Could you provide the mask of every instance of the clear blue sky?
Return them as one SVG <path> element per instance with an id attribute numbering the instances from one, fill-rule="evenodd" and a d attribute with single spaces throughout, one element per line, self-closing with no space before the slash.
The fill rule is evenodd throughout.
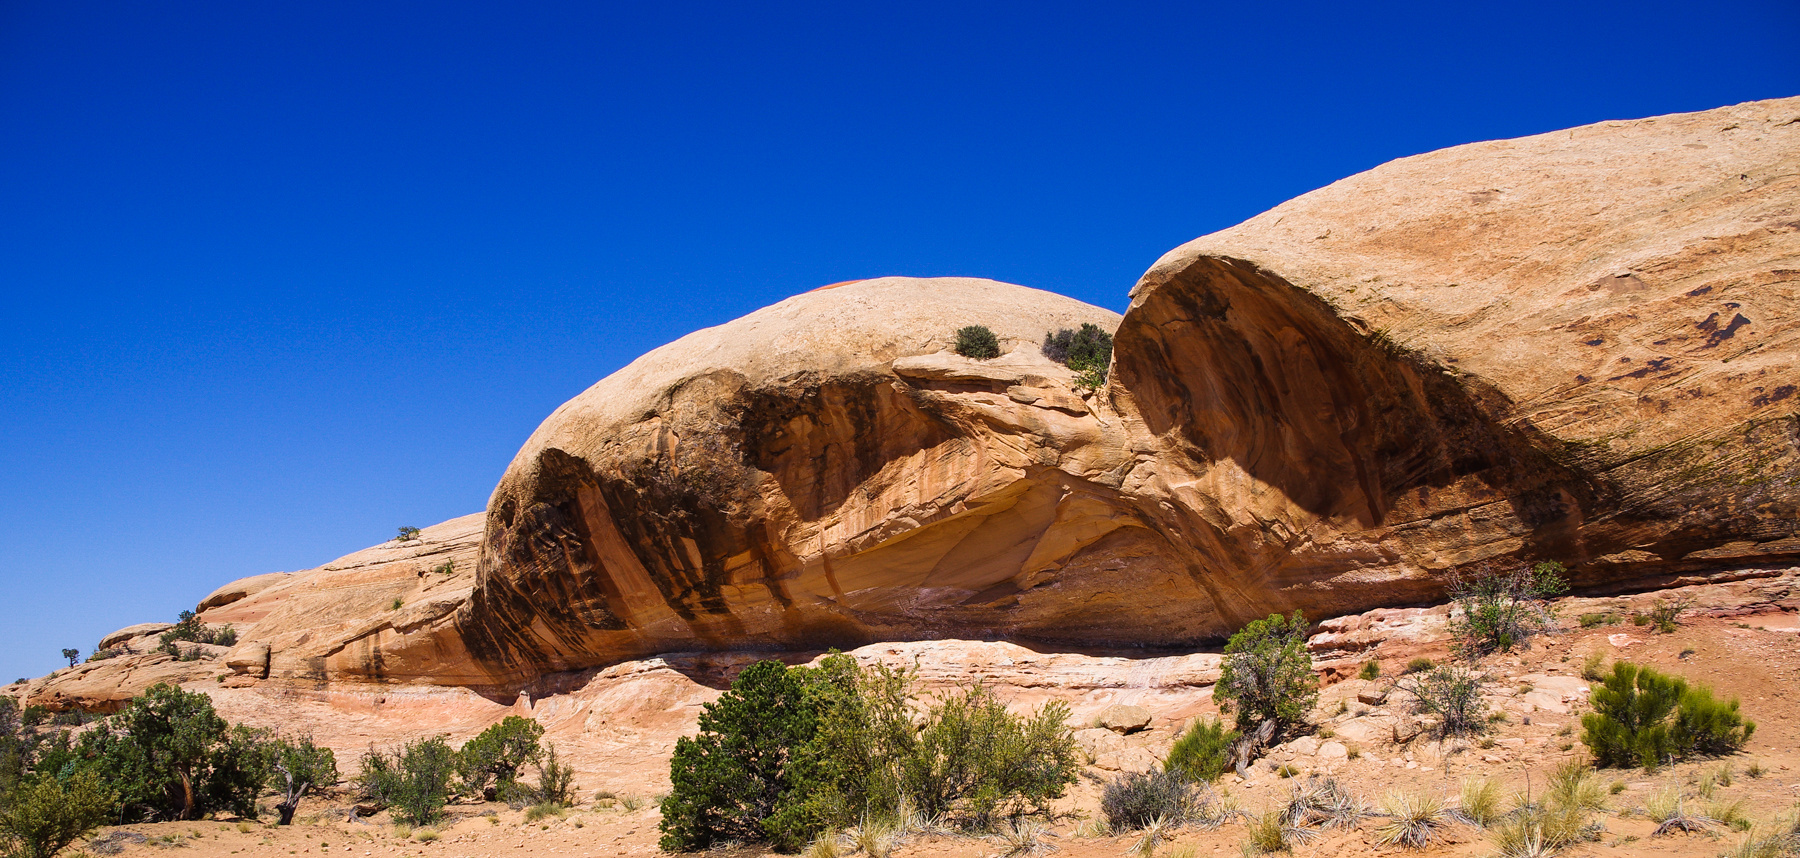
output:
<path id="1" fill-rule="evenodd" d="M 479 510 L 516 448 L 554 407 L 647 349 L 823 283 L 889 274 L 984 276 L 1045 288 L 1120 310 L 1133 280 L 1165 249 L 1392 158 L 1471 141 L 1800 93 L 1800 3 L 1777 2 L 1416 4 L 553 3 L 102 3 L 0 1 L 0 648 L 0 681 L 49 671 L 63 646 L 90 650 L 101 634 L 131 622 L 169 619 L 219 584 L 242 575 L 310 567 L 416 526 Z"/>

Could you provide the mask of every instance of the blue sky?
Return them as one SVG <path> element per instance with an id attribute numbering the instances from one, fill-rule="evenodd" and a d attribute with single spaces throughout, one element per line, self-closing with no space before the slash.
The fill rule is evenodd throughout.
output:
<path id="1" fill-rule="evenodd" d="M 1472 141 L 1800 93 L 1800 4 L 1785 2 L 1425 4 L 684 3 L 98 3 L 0 1 L 0 617 L 0 682 L 52 669 L 63 646 L 90 650 L 100 635 L 131 622 L 168 620 L 219 584 L 247 574 L 307 568 L 417 526 L 479 510 L 516 448 L 554 407 L 647 349 L 824 283 L 889 274 L 985 276 L 1057 291 L 1121 311 L 1133 280 L 1166 249 L 1385 160 Z"/>

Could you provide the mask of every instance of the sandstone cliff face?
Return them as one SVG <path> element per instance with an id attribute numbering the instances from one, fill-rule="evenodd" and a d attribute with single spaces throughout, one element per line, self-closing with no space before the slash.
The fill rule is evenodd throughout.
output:
<path id="1" fill-rule="evenodd" d="M 1159 443 L 1132 490 L 1180 496 L 1169 519 L 1191 536 L 1203 566 L 1238 570 L 1229 577 L 1273 606 L 1303 606 L 1316 615 L 1438 595 L 1443 572 L 1493 558 L 1560 559 L 1589 584 L 1713 566 L 1778 562 L 1800 554 L 1800 418 L 1796 418 L 1800 324 L 1800 98 L 1457 147 L 1397 161 L 1296 199 L 1237 227 L 1196 240 L 1166 255 L 1141 279 L 1118 337 L 1113 402 Z"/>

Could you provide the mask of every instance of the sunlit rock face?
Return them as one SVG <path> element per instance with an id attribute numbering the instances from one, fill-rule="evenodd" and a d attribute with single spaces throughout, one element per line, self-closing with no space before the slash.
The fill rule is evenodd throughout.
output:
<path id="1" fill-rule="evenodd" d="M 1070 371 L 1039 353 L 1044 333 L 1088 323 L 1117 328 L 1118 315 L 1050 293 L 985 280 L 882 278 L 802 295 L 654 351 L 557 410 L 518 454 L 492 498 L 478 587 L 458 626 L 469 648 L 503 677 L 522 677 L 664 650 L 844 646 L 871 641 L 976 636 L 1070 643 L 1174 644 L 1201 641 L 1222 629 L 1211 599 L 1121 485 L 1136 461 L 1123 424 L 1104 402 L 1075 391 Z M 977 362 L 950 351 L 955 330 L 966 324 L 986 324 L 1002 339 L 1002 357 Z"/>
<path id="2" fill-rule="evenodd" d="M 1330 614 L 1438 595 L 1446 571 L 1491 561 L 1557 559 L 1575 568 L 1578 583 L 1621 581 L 1706 567 L 1790 562 L 1800 551 L 1800 398 L 1795 364 L 1800 321 L 1800 99 L 1786 99 L 1457 147 L 1390 163 L 1291 201 L 1232 229 L 1196 240 L 1167 254 L 1139 282 L 1118 337 L 1115 402 L 1161 443 L 1154 468 L 1181 498 L 1169 510 L 1191 542 L 1251 599 Z"/>
<path id="3" fill-rule="evenodd" d="M 516 458 L 491 501 L 478 586 L 455 624 L 475 659 L 504 681 L 656 651 L 826 645 L 956 635 L 1091 645 L 1193 644 L 1274 609 L 1327 615 L 1439 597 L 1446 572 L 1488 562 L 1559 558 L 1588 583 L 1666 573 L 1679 565 L 1766 562 L 1796 554 L 1794 342 L 1800 101 L 1790 99 L 1466 146 L 1388 163 L 1171 252 L 1141 279 L 1125 318 L 1044 293 L 987 281 L 878 279 L 807 294 L 655 351 L 557 410 Z M 1044 331 L 1084 322 L 1118 329 L 1113 381 L 1101 396 L 1078 396 L 1067 371 L 1036 353 Z M 949 353 L 952 331 L 973 322 L 1000 332 L 1008 354 L 982 363 Z"/>

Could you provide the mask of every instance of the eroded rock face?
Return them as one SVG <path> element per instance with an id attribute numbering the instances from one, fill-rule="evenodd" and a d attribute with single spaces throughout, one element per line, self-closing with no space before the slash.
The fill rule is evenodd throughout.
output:
<path id="1" fill-rule="evenodd" d="M 1157 441 L 1158 452 L 1127 489 L 1176 495 L 1168 519 L 1189 536 L 1205 568 L 1233 568 L 1232 587 L 1273 607 L 1302 607 L 1315 617 L 1439 596 L 1444 572 L 1487 561 L 1557 559 L 1575 568 L 1578 583 L 1601 584 L 1721 566 L 1789 561 L 1800 551 L 1800 426 L 1795 399 L 1800 338 L 1800 98 L 1457 147 L 1397 161 L 1296 199 L 1234 228 L 1191 242 L 1163 257 L 1138 284 L 1118 337 L 1113 402 Z"/>
<path id="2" fill-rule="evenodd" d="M 1256 616 L 1299 608 L 1315 618 L 1441 598 L 1447 574 L 1485 563 L 1561 559 L 1588 585 L 1795 556 L 1800 428 L 1792 414 L 1800 239 L 1800 99 L 1466 146 L 1383 165 L 1170 253 L 1145 275 L 1124 318 L 1056 296 L 990 281 L 877 279 L 809 293 L 656 350 L 558 409 L 519 453 L 491 500 L 476 587 L 452 621 L 460 645 L 493 685 L 665 651 L 848 646 L 878 640 L 989 636 L 1059 645 L 1185 646 L 1221 637 Z M 1036 353 L 1044 331 L 1085 322 L 1118 329 L 1113 380 L 1102 397 L 1079 395 L 1067 371 Z M 954 329 L 976 321 L 995 328 L 1007 354 L 977 363 L 947 350 Z M 393 640 L 401 662 L 412 646 L 444 646 L 433 637 Z"/>
<path id="3" fill-rule="evenodd" d="M 700 649 L 797 648 L 967 635 L 1093 643 L 1171 643 L 1201 640 L 1219 629 L 1206 601 L 1117 487 L 1133 460 L 1118 420 L 1074 391 L 1070 371 L 1038 353 L 1045 332 L 1091 323 L 1116 328 L 1116 314 L 1049 293 L 984 280 L 883 278 L 805 294 L 652 352 L 558 409 L 521 451 L 492 497 L 479 585 L 455 623 L 465 643 L 501 684 L 643 654 Z M 971 361 L 948 350 L 957 327 L 976 322 L 995 329 L 1006 353 L 991 361 Z M 1162 606 L 1143 603 L 1147 590 L 1168 595 Z"/>

